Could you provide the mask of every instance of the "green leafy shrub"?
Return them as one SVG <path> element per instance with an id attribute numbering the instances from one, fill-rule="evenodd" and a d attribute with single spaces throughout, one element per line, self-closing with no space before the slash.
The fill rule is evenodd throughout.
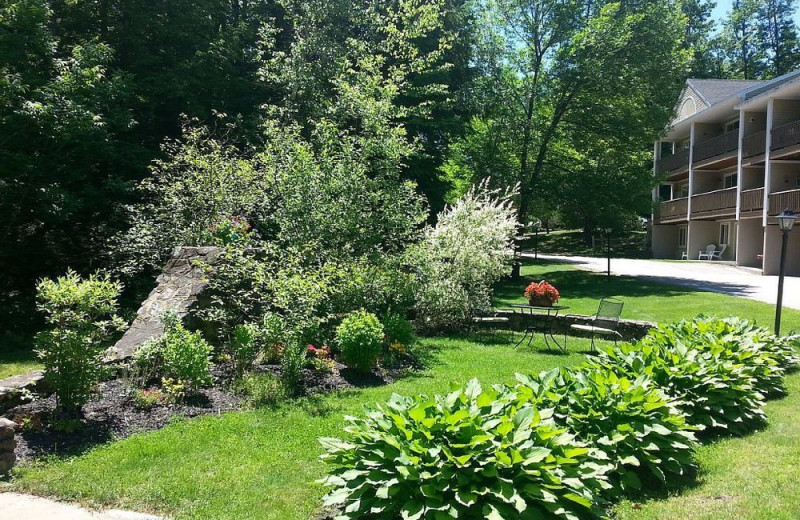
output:
<path id="1" fill-rule="evenodd" d="M 642 489 L 642 476 L 645 481 L 655 479 L 660 483 L 666 483 L 668 475 L 684 475 L 694 467 L 693 458 L 695 439 L 694 428 L 686 423 L 686 418 L 664 394 L 645 377 L 641 376 L 634 380 L 619 376 L 611 371 L 557 369 L 534 376 L 517 375 L 519 383 L 515 388 L 519 401 L 532 403 L 535 408 L 553 408 L 555 422 L 575 434 L 577 438 L 604 451 L 615 465 L 614 482 L 621 490 Z"/>
<path id="2" fill-rule="evenodd" d="M 237 375 L 242 375 L 245 371 L 251 369 L 262 350 L 264 342 L 264 335 L 262 329 L 256 324 L 249 323 L 236 326 L 233 332 L 233 337 L 228 346 L 228 351 L 234 364 Z"/>
<path id="3" fill-rule="evenodd" d="M 589 370 L 607 370 L 633 380 L 643 376 L 648 377 L 669 396 L 676 400 L 676 405 L 685 414 L 690 424 L 709 429 L 713 432 L 728 431 L 734 433 L 743 433 L 766 420 L 762 409 L 764 396 L 756 390 L 749 370 L 745 366 L 715 355 L 707 350 L 692 347 L 680 342 L 666 348 L 655 332 L 636 344 L 623 344 L 602 353 L 592 362 L 587 364 Z M 662 329 L 666 334 L 670 334 L 669 329 Z"/>
<path id="4" fill-rule="evenodd" d="M 273 407 L 286 398 L 286 391 L 280 378 L 270 373 L 265 373 L 261 374 L 247 374 L 238 379 L 234 383 L 233 388 L 234 392 L 243 395 L 247 404 L 252 407 Z"/>
<path id="5" fill-rule="evenodd" d="M 196 393 L 199 389 L 210 385 L 214 381 L 211 372 L 212 365 L 211 361 L 212 347 L 204 340 L 199 332 L 191 332 L 184 327 L 176 315 L 169 314 L 164 317 L 165 331 L 161 337 L 150 341 L 137 351 L 134 357 L 134 364 L 142 377 L 146 380 L 160 378 L 164 390 L 171 394 L 179 397 L 187 393 Z"/>
<path id="6" fill-rule="evenodd" d="M 44 366 L 45 378 L 52 387 L 60 407 L 69 410 L 77 409 L 87 401 L 103 373 L 103 355 L 113 332 L 122 328 L 122 320 L 115 315 L 121 285 L 113 281 L 106 275 L 93 275 L 84 280 L 72 270 L 54 280 L 47 279 L 40 281 L 37 287 L 37 307 L 44 314 L 48 329 L 36 334 L 37 353 Z"/>
<path id="7" fill-rule="evenodd" d="M 343 319 L 341 324 L 337 327 L 336 334 L 337 343 L 341 351 L 343 361 L 350 367 L 359 371 L 368 371 L 373 368 L 381 352 L 384 336 L 384 330 L 383 326 L 375 315 L 362 310 L 351 313 Z"/>
<path id="8" fill-rule="evenodd" d="M 411 346 L 416 340 L 414 328 L 412 324 L 401 315 L 396 313 L 388 313 L 381 322 L 384 328 L 385 342 L 388 345 L 398 343 L 406 347 Z"/>
<path id="9" fill-rule="evenodd" d="M 344 508 L 337 518 L 398 518 L 421 519 L 475 518 L 503 519 L 520 518 L 563 519 L 594 518 L 602 513 L 600 492 L 609 487 L 606 474 L 612 466 L 601 460 L 603 453 L 589 448 L 564 429 L 556 427 L 545 411 L 539 411 L 528 403 L 520 404 L 506 387 L 483 389 L 476 379 L 463 388 L 445 396 L 408 398 L 395 395 L 385 404 L 361 418 L 348 417 L 348 439 L 320 439 L 327 451 L 323 458 L 334 467 L 322 483 L 333 488 L 325 498 L 325 504 Z"/>
<path id="10" fill-rule="evenodd" d="M 300 342 L 296 340 L 290 340 L 285 346 L 282 353 L 281 362 L 281 379 L 286 390 L 291 394 L 295 395 L 299 394 L 302 389 L 303 377 L 302 371 L 306 363 L 306 347 Z"/>

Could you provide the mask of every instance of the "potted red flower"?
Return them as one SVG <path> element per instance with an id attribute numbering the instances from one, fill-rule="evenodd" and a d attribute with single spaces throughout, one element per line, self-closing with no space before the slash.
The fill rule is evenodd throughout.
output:
<path id="1" fill-rule="evenodd" d="M 560 296 L 559 291 L 552 285 L 543 279 L 541 282 L 531 282 L 525 290 L 524 295 L 532 306 L 551 306 L 559 300 Z"/>

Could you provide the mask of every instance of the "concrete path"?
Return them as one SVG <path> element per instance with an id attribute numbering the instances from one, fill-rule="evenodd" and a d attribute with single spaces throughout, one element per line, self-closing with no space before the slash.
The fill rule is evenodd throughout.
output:
<path id="1" fill-rule="evenodd" d="M 778 276 L 763 276 L 759 270 L 714 262 L 643 260 L 638 259 L 611 259 L 611 275 L 623 275 L 646 279 L 703 290 L 727 294 L 773 304 L 777 302 Z M 570 263 L 581 269 L 598 272 L 607 272 L 607 258 L 548 255 L 538 254 L 540 259 Z M 783 306 L 800 310 L 800 277 L 785 277 Z M 524 257 L 533 258 L 532 254 L 525 253 Z"/>
<path id="2" fill-rule="evenodd" d="M 108 510 L 100 512 L 92 512 L 77 506 L 33 496 L 9 492 L 0 492 L 0 518 L 12 520 L 161 520 L 160 517 L 118 510 Z"/>

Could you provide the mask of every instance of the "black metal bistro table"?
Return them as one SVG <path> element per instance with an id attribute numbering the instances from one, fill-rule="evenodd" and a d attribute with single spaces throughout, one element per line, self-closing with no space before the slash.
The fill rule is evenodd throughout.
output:
<path id="1" fill-rule="evenodd" d="M 516 343 L 514 349 L 518 348 L 527 337 L 528 341 L 526 346 L 530 345 L 537 331 L 541 333 L 544 339 L 548 349 L 552 349 L 550 342 L 552 341 L 558 349 L 565 351 L 566 343 L 562 346 L 557 340 L 553 332 L 553 324 L 560 311 L 570 308 L 567 306 L 536 306 L 524 304 L 512 304 L 511 307 L 518 309 L 520 313 L 532 315 L 537 317 L 539 324 L 534 323 L 526 327 L 522 338 Z"/>

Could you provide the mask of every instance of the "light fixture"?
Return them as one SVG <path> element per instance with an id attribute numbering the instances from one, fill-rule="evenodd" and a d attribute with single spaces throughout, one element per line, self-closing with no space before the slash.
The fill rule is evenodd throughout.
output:
<path id="1" fill-rule="evenodd" d="M 788 241 L 788 237 L 797 218 L 797 214 L 787 208 L 777 216 L 778 226 L 782 234 L 781 254 L 780 257 L 778 290 L 776 306 L 776 314 L 774 330 L 776 336 L 780 334 L 783 292 L 786 266 L 786 261 Z"/>
<path id="2" fill-rule="evenodd" d="M 794 224 L 797 219 L 797 214 L 789 209 L 786 209 L 776 217 L 778 221 L 778 225 L 779 229 L 783 232 L 790 232 L 792 229 Z"/>

